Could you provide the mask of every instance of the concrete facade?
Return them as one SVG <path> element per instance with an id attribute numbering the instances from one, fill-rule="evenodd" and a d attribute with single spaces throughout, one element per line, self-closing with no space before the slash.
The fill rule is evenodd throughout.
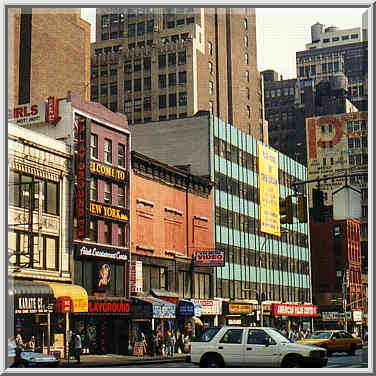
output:
<path id="1" fill-rule="evenodd" d="M 260 139 L 266 139 L 263 121 L 262 100 L 263 93 L 256 61 L 256 42 L 255 9 L 246 8 L 98 8 L 96 22 L 96 41 L 92 46 L 91 54 L 92 58 L 92 100 L 100 102 L 113 110 L 126 113 L 131 124 L 188 117 L 204 109 Z M 166 59 L 166 65 L 160 63 L 159 59 Z"/>

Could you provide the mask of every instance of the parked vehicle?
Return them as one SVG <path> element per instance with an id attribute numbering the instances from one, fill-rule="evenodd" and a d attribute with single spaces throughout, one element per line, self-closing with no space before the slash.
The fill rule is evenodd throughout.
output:
<path id="1" fill-rule="evenodd" d="M 314 367 L 321 367 L 326 366 L 328 360 L 325 349 L 320 348 L 313 346 L 302 345 L 290 342 L 279 330 L 272 328 L 266 327 L 222 326 L 224 327 L 212 327 L 205 330 L 200 337 L 191 342 L 191 352 L 190 361 L 203 367 L 220 367 L 231 366 L 254 367 L 275 367 L 294 368 L 307 366 Z"/>
<path id="2" fill-rule="evenodd" d="M 329 357 L 332 353 L 339 352 L 346 352 L 350 355 L 355 355 L 355 350 L 363 348 L 363 342 L 361 338 L 352 336 L 351 334 L 342 330 L 319 330 L 321 331 L 316 331 L 306 337 L 305 339 L 297 341 L 297 343 L 310 345 L 314 345 L 319 346 L 327 350 L 327 354 Z"/>
<path id="3" fill-rule="evenodd" d="M 54 356 L 41 353 L 40 352 L 26 351 L 19 346 L 17 346 L 15 341 L 8 341 L 8 360 L 10 367 L 55 367 L 59 364 L 59 360 Z"/>

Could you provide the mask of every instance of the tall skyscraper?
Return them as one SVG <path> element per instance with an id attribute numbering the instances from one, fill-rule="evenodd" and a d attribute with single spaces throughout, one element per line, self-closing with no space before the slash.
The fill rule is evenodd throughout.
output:
<path id="1" fill-rule="evenodd" d="M 191 116 L 202 110 L 209 112 L 259 139 L 265 139 L 267 132 L 262 109 L 262 82 L 257 70 L 255 9 L 245 8 L 98 8 L 96 16 L 96 42 L 92 44 L 91 100 L 100 102 L 114 111 L 124 112 L 128 117 L 131 124 L 180 118 Z"/>
<path id="2" fill-rule="evenodd" d="M 8 33 L 8 90 L 9 106 L 36 102 L 44 100 L 49 96 L 65 97 L 68 90 L 70 90 L 86 99 L 90 99 L 90 24 L 80 17 L 81 8 L 55 8 L 7 7 Z"/>

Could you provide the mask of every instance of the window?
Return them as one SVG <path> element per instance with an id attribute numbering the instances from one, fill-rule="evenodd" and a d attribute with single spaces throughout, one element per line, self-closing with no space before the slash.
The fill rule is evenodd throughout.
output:
<path id="1" fill-rule="evenodd" d="M 250 98 L 250 90 L 247 86 L 246 91 L 246 96 L 249 101 Z"/>
<path id="2" fill-rule="evenodd" d="M 170 29 L 175 27 L 175 21 L 171 20 L 173 21 L 168 21 L 167 24 L 167 28 L 169 28 Z"/>
<path id="3" fill-rule="evenodd" d="M 245 64 L 248 64 L 249 62 L 249 58 L 247 52 L 244 56 L 245 62 Z"/>
<path id="4" fill-rule="evenodd" d="M 103 15 L 101 18 L 101 25 L 104 26 L 108 26 L 110 22 L 110 16 L 108 15 Z"/>
<path id="5" fill-rule="evenodd" d="M 97 49 L 95 49 L 95 55 L 101 55 L 103 53 L 103 49 L 101 48 Z"/>
<path id="6" fill-rule="evenodd" d="M 150 20 L 148 20 L 147 23 L 147 33 L 152 33 L 154 30 L 154 19 Z"/>
<path id="7" fill-rule="evenodd" d="M 125 168 L 125 159 L 126 161 L 125 154 L 125 145 L 119 143 L 118 146 L 118 166 L 121 167 Z"/>
<path id="8" fill-rule="evenodd" d="M 118 206 L 124 207 L 125 205 L 125 190 L 124 185 L 118 185 Z"/>
<path id="9" fill-rule="evenodd" d="M 194 23 L 194 17 L 190 17 L 186 19 L 186 23 L 189 24 Z"/>
<path id="10" fill-rule="evenodd" d="M 178 64 L 181 65 L 186 64 L 186 51 L 182 51 L 178 52 Z"/>
<path id="11" fill-rule="evenodd" d="M 119 35 L 118 32 L 111 32 L 110 35 L 110 39 L 117 39 Z"/>
<path id="12" fill-rule="evenodd" d="M 246 71 L 245 73 L 246 77 L 246 81 L 249 82 L 249 71 Z"/>
<path id="13" fill-rule="evenodd" d="M 134 82 L 134 91 L 136 92 L 141 91 L 141 79 L 135 79 Z"/>
<path id="14" fill-rule="evenodd" d="M 151 90 L 152 88 L 152 82 L 151 77 L 145 77 L 144 80 L 144 90 Z"/>
<path id="15" fill-rule="evenodd" d="M 129 43 L 128 45 L 128 49 L 131 50 L 136 48 L 136 44 L 134 43 Z"/>
<path id="16" fill-rule="evenodd" d="M 138 98 L 134 100 L 134 111 L 137 112 L 141 112 L 141 110 L 142 102 L 140 98 Z"/>
<path id="17" fill-rule="evenodd" d="M 323 40 L 324 43 L 329 43 L 330 41 L 330 39 L 326 38 L 324 39 Z"/>
<path id="18" fill-rule="evenodd" d="M 159 108 L 161 109 L 166 108 L 166 95 L 160 95 L 159 98 Z"/>
<path id="19" fill-rule="evenodd" d="M 59 211 L 59 192 L 58 183 L 48 182 L 46 182 L 45 195 L 45 199 L 44 203 L 45 207 L 45 212 L 49 214 L 56 215 L 58 215 Z"/>
<path id="20" fill-rule="evenodd" d="M 136 24 L 128 24 L 128 37 L 134 37 L 136 34 Z"/>
<path id="21" fill-rule="evenodd" d="M 134 72 L 140 72 L 141 70 L 141 59 L 136 59 L 138 60 L 134 60 Z"/>
<path id="22" fill-rule="evenodd" d="M 145 57 L 143 61 L 144 65 L 144 71 L 150 71 L 151 69 L 151 58 L 149 57 Z"/>
<path id="23" fill-rule="evenodd" d="M 244 38 L 244 44 L 245 48 L 248 48 L 248 38 L 246 35 Z"/>
<path id="24" fill-rule="evenodd" d="M 208 53 L 211 57 L 213 52 L 212 42 L 209 41 L 208 44 Z"/>
<path id="25" fill-rule="evenodd" d="M 44 240 L 45 240 L 44 248 L 45 252 L 46 264 L 46 269 L 57 270 L 58 270 L 58 252 L 59 254 L 58 245 L 58 238 L 46 236 Z"/>
<path id="26" fill-rule="evenodd" d="M 128 100 L 124 102 L 124 112 L 127 113 L 131 113 L 132 111 L 132 101 L 130 100 Z"/>
<path id="27" fill-rule="evenodd" d="M 107 95 L 108 85 L 106 84 L 102 84 L 101 87 L 101 94 L 102 96 L 106 96 Z"/>
<path id="28" fill-rule="evenodd" d="M 349 138 L 348 141 L 348 148 L 350 149 L 354 147 L 354 139 L 353 138 Z"/>
<path id="29" fill-rule="evenodd" d="M 179 85 L 185 85 L 187 80 L 187 74 L 184 70 L 184 72 L 180 72 L 178 73 L 179 81 Z"/>
<path id="30" fill-rule="evenodd" d="M 106 47 L 105 46 L 104 51 L 105 54 L 113 52 L 112 51 L 112 47 Z"/>
<path id="31" fill-rule="evenodd" d="M 112 242 L 112 224 L 113 223 L 105 221 L 107 222 L 104 222 L 104 242 L 108 244 L 111 244 Z"/>
<path id="32" fill-rule="evenodd" d="M 187 99 L 186 92 L 182 92 L 180 93 L 179 94 L 179 105 L 182 106 L 187 105 Z M 182 117 L 181 115 L 180 117 Z"/>
<path id="33" fill-rule="evenodd" d="M 220 341 L 220 343 L 237 344 L 241 344 L 242 342 L 242 338 L 244 329 L 228 329 Z"/>
<path id="34" fill-rule="evenodd" d="M 112 191 L 112 187 L 111 183 L 104 181 L 104 202 L 107 203 L 111 203 Z"/>
<path id="35" fill-rule="evenodd" d="M 344 40 L 348 40 L 349 38 L 349 36 L 348 35 L 344 35 L 344 37 L 343 35 L 341 39 Z"/>
<path id="36" fill-rule="evenodd" d="M 110 85 L 110 95 L 117 95 L 117 83 L 114 83 Z"/>
<path id="37" fill-rule="evenodd" d="M 145 32 L 145 22 L 141 22 L 137 24 L 137 35 L 143 35 Z"/>
<path id="38" fill-rule="evenodd" d="M 109 40 L 109 33 L 102 33 L 102 40 Z"/>
<path id="39" fill-rule="evenodd" d="M 362 147 L 367 148 L 365 147 L 369 147 L 368 146 L 367 136 L 362 136 Z"/>
<path id="40" fill-rule="evenodd" d="M 130 63 L 125 63 L 124 66 L 124 72 L 129 73 L 133 72 L 132 71 L 132 67 L 134 66 Z"/>
<path id="41" fill-rule="evenodd" d="M 357 39 L 358 38 L 358 34 L 351 34 L 351 39 Z"/>
<path id="42" fill-rule="evenodd" d="M 169 87 L 176 86 L 176 73 L 170 73 L 172 74 L 168 74 L 168 85 Z"/>
<path id="43" fill-rule="evenodd" d="M 355 148 L 360 148 L 360 138 L 356 138 L 354 139 L 355 141 Z"/>
<path id="44" fill-rule="evenodd" d="M 95 201 L 99 200 L 98 199 L 98 179 L 93 177 L 92 177 L 90 181 L 90 200 Z"/>
<path id="45" fill-rule="evenodd" d="M 176 107 L 177 102 L 176 101 L 176 93 L 171 93 L 173 94 L 169 94 L 169 107 Z"/>
<path id="46" fill-rule="evenodd" d="M 144 111 L 151 111 L 152 109 L 151 97 L 144 97 Z M 145 121 L 146 123 L 146 118 L 144 119 Z"/>
<path id="47" fill-rule="evenodd" d="M 208 63 L 209 69 L 209 73 L 213 73 L 213 66 L 212 62 L 210 62 Z"/>
<path id="48" fill-rule="evenodd" d="M 105 139 L 104 142 L 104 158 L 105 162 L 112 163 L 112 141 L 107 139 Z"/>
<path id="49" fill-rule="evenodd" d="M 249 329 L 248 331 L 247 344 L 252 344 L 265 345 L 266 341 L 269 341 L 270 336 L 263 330 L 257 329 Z"/>
<path id="50" fill-rule="evenodd" d="M 158 59 L 159 67 L 160 68 L 164 68 L 166 65 L 166 55 L 159 55 Z"/>
<path id="51" fill-rule="evenodd" d="M 179 35 L 172 35 L 171 38 L 171 42 L 174 43 L 178 42 L 179 40 Z"/>
<path id="52" fill-rule="evenodd" d="M 244 19 L 244 29 L 247 30 L 248 30 L 248 23 L 247 19 Z"/>
<path id="53" fill-rule="evenodd" d="M 168 64 L 169 68 L 171 66 L 175 66 L 176 64 L 176 53 L 169 53 L 168 56 Z"/>
<path id="54" fill-rule="evenodd" d="M 189 33 L 182 33 L 181 36 L 181 40 L 185 41 L 186 40 L 189 38 Z"/>
<path id="55" fill-rule="evenodd" d="M 158 86 L 160 88 L 166 88 L 166 76 L 164 73 L 163 75 L 159 75 Z"/>
<path id="56" fill-rule="evenodd" d="M 90 152 L 90 156 L 93 158 L 98 158 L 98 135 L 91 133 L 91 139 Z"/>
<path id="57" fill-rule="evenodd" d="M 126 228 L 124 224 L 119 224 L 117 225 L 118 231 L 118 245 L 124 247 L 126 246 Z"/>
<path id="58" fill-rule="evenodd" d="M 209 95 L 213 95 L 213 92 L 214 88 L 213 81 L 209 81 Z"/>

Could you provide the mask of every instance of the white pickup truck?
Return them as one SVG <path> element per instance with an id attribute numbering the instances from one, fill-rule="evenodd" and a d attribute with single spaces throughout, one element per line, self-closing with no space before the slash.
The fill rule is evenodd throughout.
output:
<path id="1" fill-rule="evenodd" d="M 223 367 L 227 366 L 236 367 L 282 367 L 286 368 L 307 367 L 322 367 L 326 366 L 328 360 L 326 350 L 317 346 L 301 345 L 291 342 L 276 329 L 267 327 L 222 326 L 224 327 L 213 327 L 206 329 L 201 336 L 191 342 L 191 349 L 190 362 L 200 365 L 200 367 Z"/>

